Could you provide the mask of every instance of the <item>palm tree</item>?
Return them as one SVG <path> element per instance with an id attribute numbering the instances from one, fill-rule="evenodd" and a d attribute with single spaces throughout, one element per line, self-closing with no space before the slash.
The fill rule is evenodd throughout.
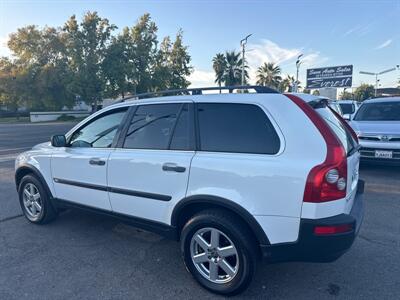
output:
<path id="1" fill-rule="evenodd" d="M 228 50 L 225 54 L 226 64 L 224 75 L 224 80 L 225 86 L 232 86 L 239 85 L 241 84 L 242 68 L 242 60 L 240 57 L 240 52 L 230 51 L 229 53 Z M 247 65 L 245 65 L 245 81 L 248 78 Z"/>
<path id="2" fill-rule="evenodd" d="M 224 75 L 226 67 L 227 64 L 226 59 L 223 53 L 217 53 L 215 57 L 213 59 L 213 68 L 215 72 L 215 78 L 216 76 L 215 83 L 217 83 L 220 88 L 221 86 L 224 80 Z M 221 89 L 220 89 L 220 93 L 221 93 Z"/>
<path id="3" fill-rule="evenodd" d="M 282 80 L 279 85 L 279 91 L 281 92 L 285 92 L 289 91 L 290 93 L 291 89 L 292 83 L 291 79 L 289 75 L 287 75 L 287 77 Z"/>
<path id="4" fill-rule="evenodd" d="M 260 85 L 269 86 L 274 88 L 278 88 L 279 84 L 282 79 L 280 75 L 281 71 L 280 67 L 279 66 L 274 64 L 275 63 L 265 63 L 257 69 L 257 84 Z"/>
<path id="5" fill-rule="evenodd" d="M 242 60 L 240 57 L 240 52 L 228 51 L 224 54 L 220 53 L 216 54 L 212 61 L 213 61 L 213 68 L 215 72 L 216 77 L 215 81 L 221 88 L 222 82 L 226 86 L 235 86 L 241 84 L 242 70 Z M 245 76 L 245 83 L 249 77 L 247 69 L 249 67 L 245 64 L 245 71 L 244 78 Z M 230 94 L 233 90 L 229 90 Z"/>

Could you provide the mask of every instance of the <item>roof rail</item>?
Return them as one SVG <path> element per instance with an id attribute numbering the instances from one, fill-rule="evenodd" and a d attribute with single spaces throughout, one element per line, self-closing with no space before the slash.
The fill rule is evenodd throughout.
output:
<path id="1" fill-rule="evenodd" d="M 243 86 L 235 86 L 213 87 L 196 88 L 184 89 L 177 89 L 160 91 L 143 93 L 130 96 L 117 102 L 123 102 L 127 100 L 134 99 L 134 100 L 146 98 L 156 97 L 160 97 L 170 95 L 202 95 L 204 91 L 212 91 L 229 90 L 230 92 L 234 90 L 246 90 L 253 89 L 257 93 L 279 93 L 279 92 L 271 88 L 265 86 L 251 85 L 247 85 Z"/>

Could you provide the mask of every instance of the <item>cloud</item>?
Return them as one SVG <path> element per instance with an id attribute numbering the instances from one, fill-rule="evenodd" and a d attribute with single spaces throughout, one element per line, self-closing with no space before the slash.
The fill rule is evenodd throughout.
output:
<path id="1" fill-rule="evenodd" d="M 377 22 L 378 21 L 372 21 L 365 24 L 359 24 L 347 30 L 342 36 L 345 37 L 353 34 L 357 35 L 361 37 L 365 35 L 371 31 L 375 26 Z"/>
<path id="2" fill-rule="evenodd" d="M 328 58 L 321 55 L 320 51 L 315 51 L 311 49 L 297 48 L 285 48 L 277 44 L 270 40 L 262 40 L 261 43 L 255 44 L 249 44 L 246 58 L 249 65 L 249 69 L 250 81 L 255 83 L 256 79 L 256 74 L 257 68 L 266 62 L 271 62 L 280 65 L 282 72 L 282 77 L 286 74 L 295 74 L 295 62 L 299 54 L 303 54 L 302 61 L 302 68 L 321 66 L 321 64 L 328 60 Z"/>
<path id="3" fill-rule="evenodd" d="M 250 84 L 255 84 L 256 80 L 256 74 L 257 70 L 263 63 L 270 62 L 277 64 L 281 67 L 283 78 L 287 74 L 294 75 L 296 72 L 295 63 L 297 56 L 303 53 L 300 76 L 300 80 L 303 82 L 306 68 L 315 67 L 321 67 L 323 63 L 329 59 L 321 55 L 320 51 L 315 51 L 311 49 L 297 48 L 285 48 L 270 40 L 265 39 L 258 43 L 248 44 L 247 48 L 246 57 L 249 67 Z M 215 75 L 210 64 L 210 69 L 198 69 L 195 65 L 194 72 L 187 78 L 191 83 L 191 87 L 215 86 Z"/>
<path id="4" fill-rule="evenodd" d="M 188 79 L 191 83 L 190 87 L 201 87 L 214 86 L 215 84 L 214 79 L 215 81 L 215 76 L 213 71 L 208 71 L 200 70 L 195 68 L 193 73 L 188 77 Z"/>
<path id="5" fill-rule="evenodd" d="M 382 49 L 388 47 L 391 43 L 392 45 L 393 40 L 391 39 L 389 39 L 387 40 L 375 48 L 375 50 Z"/>
<path id="6" fill-rule="evenodd" d="M 11 52 L 8 47 L 7 45 L 8 39 L 8 37 L 0 37 L 0 57 L 5 56 L 11 56 Z"/>

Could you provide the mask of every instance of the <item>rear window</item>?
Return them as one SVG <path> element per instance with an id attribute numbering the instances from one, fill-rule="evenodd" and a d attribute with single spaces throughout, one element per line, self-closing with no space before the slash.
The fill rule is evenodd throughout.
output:
<path id="1" fill-rule="evenodd" d="M 353 114 L 355 111 L 355 105 L 351 103 L 341 103 L 339 104 L 342 110 L 343 114 Z"/>
<path id="2" fill-rule="evenodd" d="M 350 155 L 356 148 L 356 143 L 348 129 L 344 126 L 343 121 L 338 118 L 327 106 L 322 106 L 324 107 L 319 107 L 315 109 L 321 117 L 323 117 L 329 126 L 334 132 L 341 142 L 344 147 L 347 154 Z"/>
<path id="3" fill-rule="evenodd" d="M 354 120 L 359 121 L 400 121 L 400 102 L 382 102 L 378 103 L 365 103 L 361 105 L 354 119 Z"/>
<path id="4" fill-rule="evenodd" d="M 246 104 L 216 103 L 200 103 L 197 104 L 200 140 L 200 149 L 204 151 L 223 152 L 249 153 L 264 154 L 276 154 L 280 148 L 280 140 L 272 124 L 262 109 L 256 105 Z"/>

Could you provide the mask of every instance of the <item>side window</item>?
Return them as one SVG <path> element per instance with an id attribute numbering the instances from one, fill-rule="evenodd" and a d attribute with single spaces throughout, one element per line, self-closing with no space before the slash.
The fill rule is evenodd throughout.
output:
<path id="1" fill-rule="evenodd" d="M 107 112 L 88 124 L 73 133 L 69 141 L 69 145 L 72 147 L 88 147 L 103 148 L 107 148 L 111 147 L 114 138 L 119 126 L 123 119 L 125 115 L 128 108 L 125 108 L 113 110 L 114 111 Z"/>
<path id="2" fill-rule="evenodd" d="M 269 154 L 276 154 L 280 148 L 280 140 L 274 128 L 266 115 L 261 108 L 255 105 L 247 104 L 213 103 L 200 103 L 198 106 L 199 132 L 200 136 L 200 148 L 204 151 L 229 152 L 244 153 Z"/>
<path id="3" fill-rule="evenodd" d="M 170 146 L 170 149 L 175 150 L 190 150 L 194 149 L 194 121 L 190 118 L 189 104 L 184 104 L 180 113 L 179 118 L 176 124 Z"/>
<path id="4" fill-rule="evenodd" d="M 138 107 L 131 121 L 130 127 L 127 132 L 123 148 L 140 149 L 168 149 L 168 148 L 178 115 L 183 104 L 150 104 L 148 105 L 143 105 Z"/>

